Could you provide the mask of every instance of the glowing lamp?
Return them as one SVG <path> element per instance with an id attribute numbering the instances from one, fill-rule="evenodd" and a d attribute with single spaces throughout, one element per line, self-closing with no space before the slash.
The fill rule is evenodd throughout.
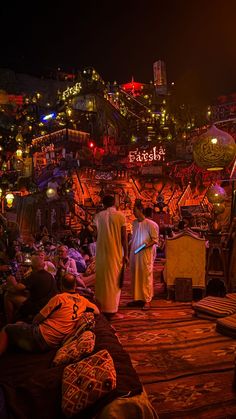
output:
<path id="1" fill-rule="evenodd" d="M 13 204 L 14 199 L 14 195 L 11 193 L 7 193 L 5 199 L 6 197 L 7 207 L 10 208 L 11 208 Z"/>
<path id="2" fill-rule="evenodd" d="M 217 215 L 222 214 L 225 210 L 225 205 L 222 203 L 216 203 L 212 205 L 214 206 L 213 207 L 212 210 L 215 215 Z"/>
<path id="3" fill-rule="evenodd" d="M 20 132 L 16 135 L 15 139 L 17 143 L 19 143 L 23 142 L 23 137 L 21 133 Z"/>
<path id="4" fill-rule="evenodd" d="M 57 195 L 57 191 L 56 190 L 52 188 L 48 188 L 46 191 L 46 194 L 48 198 L 53 198 Z"/>
<path id="5" fill-rule="evenodd" d="M 92 142 L 93 141 L 89 142 L 89 147 L 92 148 L 94 147 L 94 143 Z"/>
<path id="6" fill-rule="evenodd" d="M 210 187 L 207 192 L 207 197 L 210 203 L 214 204 L 218 203 L 222 203 L 226 199 L 227 195 L 224 189 L 218 185 L 214 185 Z"/>
<path id="7" fill-rule="evenodd" d="M 222 170 L 228 166 L 232 163 L 235 157 L 236 153 L 236 147 L 234 139 L 231 135 L 224 131 L 220 130 L 213 125 L 209 130 L 200 136 L 194 145 L 193 154 L 194 160 L 197 166 L 198 166 L 209 171 L 213 171 Z"/>
<path id="8" fill-rule="evenodd" d="M 1 187 L 0 189 L 0 199 L 2 196 L 3 191 Z"/>
<path id="9" fill-rule="evenodd" d="M 21 149 L 17 149 L 16 151 L 16 155 L 19 159 L 20 157 L 21 159 L 23 152 Z"/>
<path id="10" fill-rule="evenodd" d="M 23 261 L 24 265 L 29 266 L 32 264 L 31 255 L 28 253 L 26 253 L 24 259 L 24 263 Z"/>

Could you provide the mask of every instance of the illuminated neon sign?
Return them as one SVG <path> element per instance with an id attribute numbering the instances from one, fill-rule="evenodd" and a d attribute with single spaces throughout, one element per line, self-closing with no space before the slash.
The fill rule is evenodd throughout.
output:
<path id="1" fill-rule="evenodd" d="M 62 92 L 62 100 L 66 100 L 68 97 L 73 96 L 74 96 L 80 93 L 81 89 L 81 83 L 77 82 L 79 83 L 77 83 L 73 86 L 72 87 L 68 87 L 65 91 Z"/>
<path id="2" fill-rule="evenodd" d="M 165 161 L 166 151 L 164 147 L 162 146 L 155 146 L 151 149 L 147 150 L 140 150 L 137 148 L 136 150 L 130 151 L 128 156 L 129 160 L 130 163 L 137 162 L 148 162 L 157 161 L 162 162 L 160 161 Z"/>

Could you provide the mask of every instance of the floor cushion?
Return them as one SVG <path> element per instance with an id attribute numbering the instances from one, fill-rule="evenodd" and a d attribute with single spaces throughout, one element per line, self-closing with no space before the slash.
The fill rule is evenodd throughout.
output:
<path id="1" fill-rule="evenodd" d="M 62 345 L 68 344 L 69 343 L 74 340 L 78 339 L 78 338 L 83 332 L 88 330 L 93 331 L 94 331 L 95 325 L 95 318 L 93 313 L 89 312 L 84 312 L 86 313 L 82 313 L 77 322 L 76 327 L 70 334 L 66 336 L 62 343 Z"/>
<path id="2" fill-rule="evenodd" d="M 224 297 L 218 297 L 208 296 L 199 301 L 195 303 L 192 303 L 192 308 L 194 309 L 195 313 L 197 316 L 202 314 L 211 316 L 216 318 L 228 316 L 233 314 L 236 313 L 236 302 L 231 299 Z"/>
<path id="3" fill-rule="evenodd" d="M 228 293 L 227 292 L 226 297 L 236 302 L 236 293 Z"/>
<path id="4" fill-rule="evenodd" d="M 102 350 L 80 362 L 68 365 L 63 372 L 62 387 L 62 409 L 66 417 L 71 417 L 92 404 L 106 394 L 112 391 L 116 386 L 116 371 L 111 357 L 107 350 Z"/>
<path id="5" fill-rule="evenodd" d="M 235 339 L 236 337 L 236 314 L 234 314 L 221 319 L 219 319 L 217 320 L 216 327 L 216 331 L 224 335 L 226 335 Z"/>
<path id="6" fill-rule="evenodd" d="M 90 331 L 85 331 L 76 339 L 71 341 L 67 344 L 65 344 L 60 348 L 58 350 L 53 360 L 53 365 L 55 366 L 63 364 L 64 365 L 80 360 L 93 352 L 95 344 L 95 334 Z"/>

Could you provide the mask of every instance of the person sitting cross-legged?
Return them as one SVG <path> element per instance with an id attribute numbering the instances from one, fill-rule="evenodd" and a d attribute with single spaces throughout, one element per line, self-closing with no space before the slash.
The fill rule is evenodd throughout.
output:
<path id="1" fill-rule="evenodd" d="M 67 335 L 71 334 L 76 328 L 77 322 L 81 314 L 87 310 L 92 310 L 94 314 L 99 314 L 99 310 L 97 306 L 92 303 L 75 291 L 76 285 L 76 279 L 73 274 L 67 273 L 62 277 L 61 284 L 61 293 L 54 296 L 50 300 L 33 319 L 33 323 L 29 324 L 24 322 L 18 322 L 14 324 L 9 324 L 4 327 L 0 333 L 0 355 L 6 351 L 9 345 L 13 345 L 27 351 L 31 352 L 36 351 L 43 352 L 59 346 Z"/>

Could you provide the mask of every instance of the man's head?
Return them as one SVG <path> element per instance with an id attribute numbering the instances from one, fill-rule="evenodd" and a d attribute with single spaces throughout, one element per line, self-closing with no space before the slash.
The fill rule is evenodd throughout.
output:
<path id="1" fill-rule="evenodd" d="M 144 210 L 143 206 L 140 200 L 136 200 L 136 201 L 134 205 L 133 212 L 136 218 L 138 219 L 140 218 L 144 218 L 143 210 Z"/>
<path id="2" fill-rule="evenodd" d="M 32 255 L 31 262 L 32 270 L 35 271 L 39 271 L 43 269 L 44 269 L 44 262 L 40 256 L 38 255 Z"/>
<path id="3" fill-rule="evenodd" d="M 145 216 L 145 217 L 150 218 L 154 217 L 153 216 L 153 209 L 150 207 L 146 207 L 148 208 L 145 208 L 143 212 Z"/>
<path id="4" fill-rule="evenodd" d="M 68 251 L 68 247 L 63 245 L 59 246 L 57 250 L 58 254 L 61 259 L 65 259 L 67 257 Z"/>
<path id="5" fill-rule="evenodd" d="M 40 257 L 44 263 L 45 259 L 45 254 L 43 250 L 37 250 L 39 251 L 35 252 L 35 255 Z"/>
<path id="6" fill-rule="evenodd" d="M 108 208 L 114 206 L 115 202 L 115 200 L 114 196 L 110 195 L 105 195 L 102 200 L 102 202 L 105 208 Z"/>
<path id="7" fill-rule="evenodd" d="M 67 273 L 62 277 L 61 284 L 61 291 L 72 292 L 75 290 L 76 284 L 76 279 L 75 275 L 68 273 Z"/>

